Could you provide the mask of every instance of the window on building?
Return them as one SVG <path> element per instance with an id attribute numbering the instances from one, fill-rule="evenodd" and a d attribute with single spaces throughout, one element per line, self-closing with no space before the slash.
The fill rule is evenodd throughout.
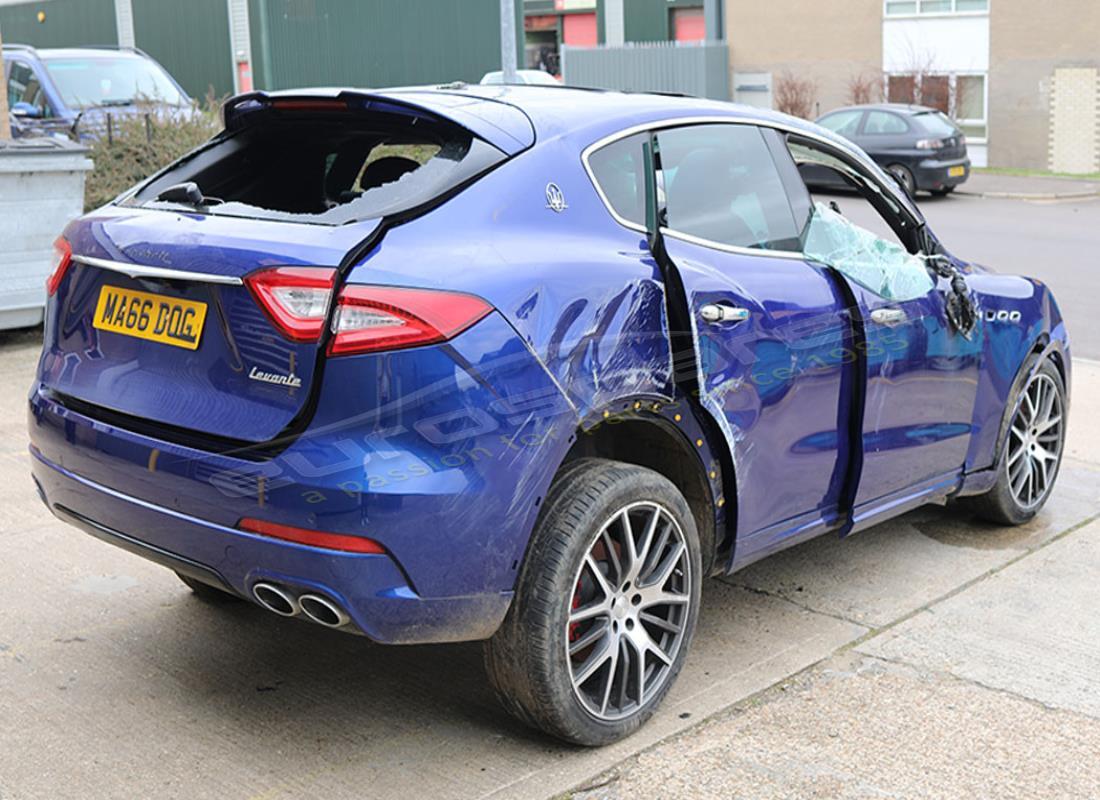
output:
<path id="1" fill-rule="evenodd" d="M 671 39 L 682 42 L 689 41 L 705 41 L 705 19 L 702 7 L 679 7 L 670 10 L 670 27 Z"/>
<path id="2" fill-rule="evenodd" d="M 887 98 L 889 102 L 909 104 L 915 102 L 916 90 L 916 75 L 887 75 Z"/>
<path id="3" fill-rule="evenodd" d="M 715 124 L 684 127 L 660 132 L 658 136 L 666 202 L 667 225 L 670 230 L 720 244 L 756 249 L 796 251 L 800 249 L 801 224 L 797 223 L 781 177 L 762 133 L 755 126 Z"/>
<path id="4" fill-rule="evenodd" d="M 885 0 L 885 16 L 897 16 L 923 14 L 942 14 L 986 12 L 989 8 L 989 0 Z"/>
<path id="5" fill-rule="evenodd" d="M 986 75 L 960 75 L 956 77 L 954 117 L 968 138 L 983 139 L 987 137 L 986 92 Z"/>
<path id="6" fill-rule="evenodd" d="M 938 110 L 955 120 L 969 139 L 983 140 L 988 137 L 986 106 L 986 74 L 919 75 L 909 74 L 887 75 L 887 97 L 890 102 L 910 104 L 915 102 Z"/>
<path id="7" fill-rule="evenodd" d="M 919 82 L 920 94 L 920 104 L 936 109 L 944 113 L 949 113 L 951 108 L 950 97 L 950 75 L 922 75 Z"/>

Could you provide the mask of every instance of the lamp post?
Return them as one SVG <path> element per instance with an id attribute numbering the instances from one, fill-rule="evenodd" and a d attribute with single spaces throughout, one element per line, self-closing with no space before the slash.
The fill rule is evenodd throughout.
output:
<path id="1" fill-rule="evenodd" d="M 516 27 L 515 0 L 500 0 L 502 81 L 506 84 L 516 83 L 518 79 L 517 68 Z"/>
<path id="2" fill-rule="evenodd" d="M 6 81 L 2 80 L 3 70 L 0 68 L 0 140 L 7 140 L 11 138 L 8 98 Z M 2 35 L 0 35 L 0 48 L 2 48 Z M 3 60 L 0 60 L 1 65 Z"/>

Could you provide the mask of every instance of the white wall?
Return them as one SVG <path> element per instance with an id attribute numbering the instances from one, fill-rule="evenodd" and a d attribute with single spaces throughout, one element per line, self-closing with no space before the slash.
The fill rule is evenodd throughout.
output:
<path id="1" fill-rule="evenodd" d="M 928 71 L 940 73 L 957 72 L 987 72 L 989 67 L 990 38 L 988 14 L 972 15 L 887 18 L 883 22 L 883 68 L 886 73 Z"/>

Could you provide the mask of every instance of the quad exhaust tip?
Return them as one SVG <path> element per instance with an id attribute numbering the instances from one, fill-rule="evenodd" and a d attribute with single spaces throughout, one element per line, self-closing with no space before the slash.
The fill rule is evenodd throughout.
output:
<path id="1" fill-rule="evenodd" d="M 311 621 L 330 628 L 342 628 L 351 622 L 350 617 L 341 607 L 323 595 L 312 593 L 307 593 L 297 597 L 289 591 L 277 585 L 266 582 L 259 582 L 252 587 L 252 593 L 257 602 L 266 609 L 281 616 L 292 617 L 303 615 Z"/>
<path id="2" fill-rule="evenodd" d="M 312 621 L 330 628 L 340 628 L 350 623 L 350 618 L 346 612 L 326 597 L 316 594 L 304 594 L 298 598 L 298 603 L 302 613 Z"/>
<path id="3" fill-rule="evenodd" d="M 266 609 L 281 616 L 288 617 L 294 617 L 302 613 L 302 609 L 297 598 L 285 590 L 271 583 L 262 582 L 254 585 L 252 591 L 254 598 Z"/>

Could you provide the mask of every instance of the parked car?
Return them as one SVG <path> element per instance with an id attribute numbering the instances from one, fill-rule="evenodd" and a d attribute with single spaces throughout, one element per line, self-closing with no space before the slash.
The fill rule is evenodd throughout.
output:
<path id="1" fill-rule="evenodd" d="M 516 83 L 521 84 L 536 85 L 561 86 L 560 80 L 549 73 L 538 69 L 523 69 L 516 72 Z M 503 71 L 490 71 L 483 76 L 480 82 L 483 85 L 498 85 L 504 83 Z"/>
<path id="2" fill-rule="evenodd" d="M 911 194 L 924 189 L 935 195 L 946 195 L 968 179 L 970 171 L 965 135 L 949 117 L 936 109 L 917 105 L 887 104 L 875 104 L 840 108 L 818 118 L 818 124 L 854 142 L 891 174 Z M 818 186 L 836 188 L 842 186 L 836 174 L 812 169 L 807 173 L 807 180 Z"/>
<path id="3" fill-rule="evenodd" d="M 957 500 L 988 519 L 1014 525 L 1032 518 L 1050 496 L 1062 456 L 1070 369 L 1068 336 L 1058 306 L 1044 284 L 963 262 L 942 246 L 910 199 L 860 149 L 825 128 L 786 116 L 702 99 L 535 87 L 451 88 L 250 93 L 227 101 L 224 133 L 111 203 L 70 224 L 58 242 L 41 363 L 28 403 L 33 475 L 51 512 L 86 532 L 172 569 L 200 596 L 246 598 L 271 611 L 390 644 L 484 640 L 489 676 L 503 704 L 519 718 L 567 741 L 599 746 L 628 735 L 653 714 L 689 655 L 704 577 L 729 573 L 814 535 L 848 535 L 926 503 Z M 874 205 L 898 240 L 882 240 L 813 200 L 797 169 L 804 162 L 836 169 Z"/>
<path id="4" fill-rule="evenodd" d="M 84 134 L 95 137 L 106 126 L 106 114 L 116 116 L 137 113 L 141 104 L 186 113 L 191 110 L 191 100 L 175 80 L 156 61 L 138 49 L 94 47 L 55 49 L 37 49 L 24 45 L 3 44 L 2 53 L 14 136 Z"/>

